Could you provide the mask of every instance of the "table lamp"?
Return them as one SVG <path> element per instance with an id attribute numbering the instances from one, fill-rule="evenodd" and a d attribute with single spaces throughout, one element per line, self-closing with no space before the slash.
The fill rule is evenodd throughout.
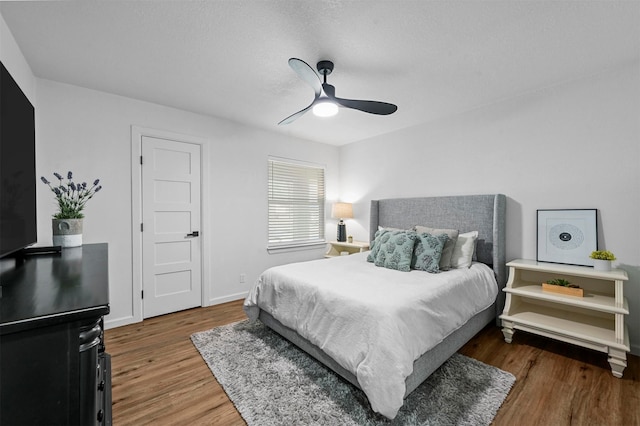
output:
<path id="1" fill-rule="evenodd" d="M 331 214 L 332 218 L 339 219 L 337 227 L 337 242 L 346 242 L 346 226 L 342 219 L 353 218 L 353 212 L 351 203 L 347 203 L 337 202 L 332 205 L 332 212 Z"/>

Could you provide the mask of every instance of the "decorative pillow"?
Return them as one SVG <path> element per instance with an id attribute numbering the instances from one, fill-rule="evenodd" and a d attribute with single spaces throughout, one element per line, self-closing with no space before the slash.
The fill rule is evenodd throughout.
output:
<path id="1" fill-rule="evenodd" d="M 411 264 L 414 246 L 417 236 L 415 232 L 411 231 L 388 231 L 380 237 L 380 248 L 376 255 L 374 265 L 409 273 Z"/>
<path id="2" fill-rule="evenodd" d="M 459 234 L 453 253 L 451 261 L 451 268 L 469 268 L 472 262 L 473 256 L 475 251 L 476 241 L 478 237 L 478 231 L 474 231 L 466 233 Z"/>
<path id="3" fill-rule="evenodd" d="M 370 251 L 367 257 L 367 262 L 374 262 L 380 247 L 380 240 L 383 235 L 390 230 L 380 227 L 379 227 L 374 236 L 374 241 L 372 242 Z"/>
<path id="4" fill-rule="evenodd" d="M 408 231 L 405 229 L 378 226 L 378 229 L 374 235 L 374 240 L 372 244 L 371 243 L 371 248 L 369 253 L 367 257 L 367 262 L 374 262 L 377 254 L 379 250 L 379 238 L 385 233 L 391 231 Z"/>
<path id="5" fill-rule="evenodd" d="M 436 273 L 440 272 L 439 265 L 444 246 L 448 240 L 448 235 L 443 233 L 438 235 L 433 235 L 429 233 L 422 233 L 417 235 L 417 238 L 414 250 L 413 261 L 414 269 L 422 270 L 427 272 Z"/>
<path id="6" fill-rule="evenodd" d="M 443 271 L 449 270 L 451 266 L 451 260 L 454 248 L 459 234 L 459 230 L 449 229 L 439 229 L 421 226 L 415 226 L 415 230 L 418 234 L 427 233 L 433 235 L 446 234 L 448 237 L 448 239 L 444 246 L 440 260 L 439 265 L 439 269 Z"/>

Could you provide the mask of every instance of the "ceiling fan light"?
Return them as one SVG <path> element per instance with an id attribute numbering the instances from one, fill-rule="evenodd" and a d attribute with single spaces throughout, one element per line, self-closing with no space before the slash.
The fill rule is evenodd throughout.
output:
<path id="1" fill-rule="evenodd" d="M 328 100 L 324 100 L 317 103 L 313 106 L 313 112 L 315 116 L 322 117 L 330 117 L 336 115 L 338 112 L 338 106 L 334 103 Z"/>

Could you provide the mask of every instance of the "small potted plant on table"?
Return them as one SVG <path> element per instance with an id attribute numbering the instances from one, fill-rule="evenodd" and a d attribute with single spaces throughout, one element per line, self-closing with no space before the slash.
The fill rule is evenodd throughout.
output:
<path id="1" fill-rule="evenodd" d="M 607 250 L 597 250 L 590 253 L 590 258 L 594 260 L 594 270 L 599 271 L 605 271 L 603 272 L 611 271 L 611 262 L 616 259 L 613 253 Z"/>
<path id="2" fill-rule="evenodd" d="M 83 220 L 84 216 L 83 211 L 87 203 L 102 187 L 99 183 L 99 179 L 94 180 L 93 185 L 88 185 L 86 182 L 78 183 L 73 182 L 73 175 L 70 170 L 67 174 L 67 182 L 63 181 L 63 176 L 57 172 L 52 174 L 58 179 L 57 185 L 50 182 L 44 177 L 41 177 L 41 181 L 48 186 L 55 196 L 56 201 L 58 205 L 58 212 L 53 215 L 52 224 L 53 243 L 55 246 L 68 247 L 77 247 L 82 245 Z"/>

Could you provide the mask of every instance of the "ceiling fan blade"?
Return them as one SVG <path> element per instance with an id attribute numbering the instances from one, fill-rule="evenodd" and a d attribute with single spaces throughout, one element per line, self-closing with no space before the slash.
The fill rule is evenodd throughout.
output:
<path id="1" fill-rule="evenodd" d="M 342 99 L 335 97 L 333 99 L 339 104 L 344 107 L 354 109 L 373 114 L 382 115 L 388 115 L 393 113 L 397 110 L 397 106 L 393 104 L 379 101 L 359 100 Z"/>
<path id="2" fill-rule="evenodd" d="M 325 83 L 321 85 L 326 95 L 340 105 L 347 108 L 356 109 L 364 112 L 381 115 L 388 115 L 394 113 L 397 109 L 396 105 L 384 102 L 364 100 L 355 100 L 339 98 L 335 96 L 335 86 Z"/>
<path id="3" fill-rule="evenodd" d="M 288 62 L 290 67 L 297 73 L 299 77 L 310 85 L 314 89 L 316 98 L 320 96 L 322 89 L 322 84 L 318 76 L 314 70 L 305 62 L 299 59 L 295 58 L 290 58 Z"/>
<path id="4" fill-rule="evenodd" d="M 285 125 L 290 123 L 294 121 L 305 113 L 310 109 L 312 108 L 315 103 L 315 98 L 313 102 L 307 107 L 289 116 L 278 123 L 278 125 Z"/>

